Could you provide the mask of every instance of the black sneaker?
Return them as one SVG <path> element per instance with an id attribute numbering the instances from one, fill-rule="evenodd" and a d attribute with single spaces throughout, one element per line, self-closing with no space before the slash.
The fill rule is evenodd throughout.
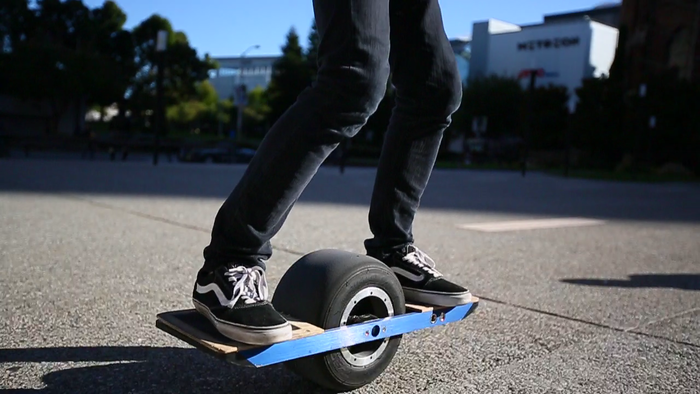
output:
<path id="1" fill-rule="evenodd" d="M 271 303 L 267 301 L 268 291 L 264 270 L 259 267 L 250 268 L 242 266 L 223 266 L 211 272 L 199 272 L 193 291 L 193 303 L 197 311 L 209 319 L 221 334 L 235 341 L 253 345 L 266 345 L 291 339 L 292 333 L 292 328 L 289 322 L 275 310 Z"/>
<path id="2" fill-rule="evenodd" d="M 453 306 L 471 303 L 471 294 L 469 290 L 445 279 L 442 274 L 435 269 L 435 262 L 423 252 L 413 245 L 408 245 L 403 248 L 380 259 L 391 268 L 396 275 L 403 288 L 405 298 L 407 303 L 426 304 L 437 306 Z"/>

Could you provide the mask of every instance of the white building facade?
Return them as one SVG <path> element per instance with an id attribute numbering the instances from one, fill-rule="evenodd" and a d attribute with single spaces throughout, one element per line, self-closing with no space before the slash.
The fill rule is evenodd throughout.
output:
<path id="1" fill-rule="evenodd" d="M 460 38 L 455 38 L 450 40 L 451 47 L 455 55 L 458 70 L 463 85 L 466 85 L 469 75 L 471 38 L 469 37 L 462 37 Z"/>
<path id="2" fill-rule="evenodd" d="M 248 92 L 257 87 L 266 89 L 272 78 L 273 66 L 279 57 L 277 56 L 262 56 L 258 57 L 231 57 L 213 58 L 219 63 L 220 68 L 211 72 L 209 76 L 209 81 L 218 93 L 220 99 L 225 99 L 235 97 L 235 87 L 240 84 L 245 85 Z"/>
<path id="3" fill-rule="evenodd" d="M 470 79 L 495 75 L 514 78 L 520 78 L 524 88 L 529 84 L 528 70 L 538 70 L 536 86 L 559 85 L 568 87 L 570 95 L 570 108 L 574 108 L 576 101 L 575 89 L 581 86 L 583 79 L 608 75 L 614 59 L 618 41 L 618 31 L 615 27 L 592 20 L 586 16 L 579 18 L 558 20 L 537 25 L 520 26 L 497 20 L 474 23 L 471 47 Z"/>

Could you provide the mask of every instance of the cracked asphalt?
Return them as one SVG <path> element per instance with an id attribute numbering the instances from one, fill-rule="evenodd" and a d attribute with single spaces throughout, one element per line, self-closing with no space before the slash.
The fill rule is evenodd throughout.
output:
<path id="1" fill-rule="evenodd" d="M 534 173 L 492 172 L 435 170 L 414 227 L 417 244 L 429 254 L 447 277 L 466 285 L 483 300 L 478 310 L 465 321 L 406 335 L 394 361 L 381 377 L 356 393 L 700 393 L 700 185 L 621 183 L 567 179 Z M 63 158 L 0 159 L 0 392 L 91 393 L 308 393 L 323 392 L 278 365 L 257 370 L 231 366 L 200 352 L 154 328 L 156 313 L 191 306 L 189 296 L 216 211 L 246 167 L 163 163 L 156 168 L 148 162 L 85 161 Z M 343 176 L 334 167 L 322 167 L 273 241 L 275 252 L 267 267 L 272 292 L 286 269 L 303 254 L 320 248 L 337 248 L 363 253 L 362 241 L 369 236 L 367 211 L 375 170 L 350 167 Z M 542 218 L 584 218 L 601 220 L 599 225 L 491 233 L 461 229 L 458 225 Z"/>

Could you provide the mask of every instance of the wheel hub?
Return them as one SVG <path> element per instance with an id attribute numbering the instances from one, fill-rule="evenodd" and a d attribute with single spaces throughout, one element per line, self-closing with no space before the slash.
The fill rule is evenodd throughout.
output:
<path id="1" fill-rule="evenodd" d="M 360 291 L 349 301 L 344 310 L 341 319 L 340 326 L 350 325 L 372 320 L 389 317 L 394 315 L 394 310 L 392 302 L 388 294 L 378 287 L 368 287 Z M 350 364 L 354 366 L 365 366 L 370 364 L 376 360 L 383 353 L 387 346 L 390 338 L 386 338 L 381 340 L 364 343 L 347 348 L 341 348 L 340 352 L 344 359 Z"/>

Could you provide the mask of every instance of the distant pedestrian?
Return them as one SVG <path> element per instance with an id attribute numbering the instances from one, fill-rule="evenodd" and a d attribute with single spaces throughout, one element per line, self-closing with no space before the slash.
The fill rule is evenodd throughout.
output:
<path id="1" fill-rule="evenodd" d="M 81 155 L 83 159 L 87 157 L 91 160 L 94 160 L 96 134 L 89 125 L 82 134 L 83 136 L 85 145 Z"/>
<path id="2" fill-rule="evenodd" d="M 348 158 L 349 158 L 349 154 L 351 146 L 351 141 L 348 137 L 341 142 L 340 147 L 339 164 L 341 174 L 343 174 L 344 173 Z"/>

